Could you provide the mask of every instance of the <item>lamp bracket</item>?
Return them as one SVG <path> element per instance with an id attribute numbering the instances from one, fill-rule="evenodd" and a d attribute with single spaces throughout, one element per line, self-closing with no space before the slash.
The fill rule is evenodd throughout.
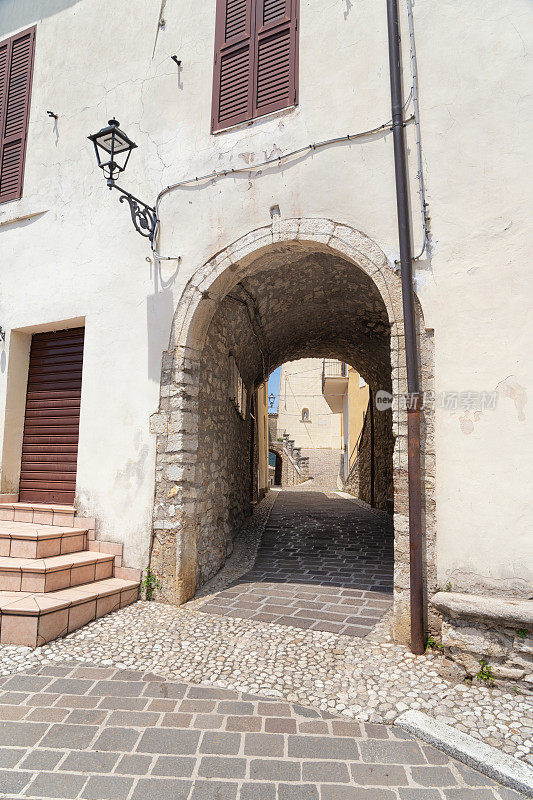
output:
<path id="1" fill-rule="evenodd" d="M 147 238 L 153 243 L 157 221 L 157 215 L 156 210 L 143 202 L 130 193 L 115 184 L 108 181 L 109 188 L 116 188 L 121 194 L 119 199 L 121 203 L 127 201 L 129 205 L 132 220 L 135 228 L 142 236 Z"/>

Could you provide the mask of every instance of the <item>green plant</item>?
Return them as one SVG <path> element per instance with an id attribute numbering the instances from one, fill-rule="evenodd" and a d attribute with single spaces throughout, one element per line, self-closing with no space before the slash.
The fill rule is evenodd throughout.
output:
<path id="1" fill-rule="evenodd" d="M 141 587 L 144 591 L 146 600 L 152 600 L 154 592 L 157 588 L 157 590 L 161 589 L 162 585 L 161 581 L 156 574 L 155 574 L 148 568 L 145 573 L 144 577 L 141 583 Z"/>
<path id="2" fill-rule="evenodd" d="M 451 581 L 448 581 L 444 589 L 445 592 L 451 592 L 452 590 L 452 586 Z"/>
<path id="3" fill-rule="evenodd" d="M 427 652 L 431 649 L 440 650 L 440 651 L 444 650 L 444 646 L 440 643 L 430 634 L 427 637 L 425 651 Z"/>
<path id="4" fill-rule="evenodd" d="M 527 637 L 527 630 L 523 628 L 519 628 L 521 629 L 517 629 L 516 633 L 519 638 L 524 639 Z"/>
<path id="5" fill-rule="evenodd" d="M 477 680 L 485 682 L 488 685 L 494 685 L 494 677 L 493 673 L 492 668 L 483 658 L 479 662 L 481 667 L 479 671 L 476 676 Z"/>

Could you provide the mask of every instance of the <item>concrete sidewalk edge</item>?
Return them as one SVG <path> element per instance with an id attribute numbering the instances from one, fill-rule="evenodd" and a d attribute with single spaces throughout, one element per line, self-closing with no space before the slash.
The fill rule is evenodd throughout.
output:
<path id="1" fill-rule="evenodd" d="M 394 724 L 470 767 L 506 786 L 524 794 L 529 798 L 533 798 L 533 768 L 517 759 L 460 731 L 456 730 L 449 725 L 438 721 L 422 712 L 411 710 L 402 714 L 395 720 Z"/>

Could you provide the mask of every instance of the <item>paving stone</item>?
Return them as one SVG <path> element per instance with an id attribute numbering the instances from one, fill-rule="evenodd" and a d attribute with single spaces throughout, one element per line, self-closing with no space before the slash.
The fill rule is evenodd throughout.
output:
<path id="1" fill-rule="evenodd" d="M 191 789 L 191 782 L 177 779 L 150 778 L 140 779 L 136 785 L 130 800 L 181 800 L 188 797 Z"/>
<path id="2" fill-rule="evenodd" d="M 100 680 L 90 689 L 90 694 L 105 697 L 117 696 L 118 697 L 138 697 L 143 691 L 146 685 L 140 682 L 117 681 L 109 680 Z"/>
<path id="3" fill-rule="evenodd" d="M 28 714 L 28 707 L 20 705 L 14 705 L 0 704 L 0 720 L 19 720 L 27 714 Z"/>
<path id="4" fill-rule="evenodd" d="M 312 759 L 328 759 L 355 760 L 359 759 L 359 748 L 356 742 L 347 738 L 335 737 L 326 737 L 310 736 L 304 737 L 288 736 L 288 753 L 289 757 Z"/>
<path id="5" fill-rule="evenodd" d="M 27 716 L 26 719 L 31 721 L 53 723 L 63 722 L 69 714 L 68 709 L 54 708 L 47 708 L 42 707 L 33 709 Z"/>
<path id="6" fill-rule="evenodd" d="M 287 784 L 279 784 L 278 791 L 278 800 L 319 800 L 319 791 L 316 785 L 308 784 L 298 785 L 298 786 Z"/>
<path id="7" fill-rule="evenodd" d="M 8 680 L 2 687 L 2 691 L 21 692 L 42 692 L 46 686 L 50 684 L 53 678 L 34 675 L 15 675 Z"/>
<path id="8" fill-rule="evenodd" d="M 15 747 L 19 746 L 26 747 L 35 745 L 44 735 L 49 728 L 48 724 L 42 723 L 20 722 L 0 722 L 0 742 Z"/>
<path id="9" fill-rule="evenodd" d="M 304 762 L 302 765 L 302 781 L 310 781 L 318 783 L 349 783 L 351 779 L 347 764 L 340 762 L 315 761 L 317 762 Z"/>
<path id="10" fill-rule="evenodd" d="M 495 795 L 491 789 L 483 788 L 452 788 L 454 789 L 444 788 L 442 792 L 446 800 L 494 800 Z"/>
<path id="11" fill-rule="evenodd" d="M 261 783 L 257 782 L 249 783 L 246 782 L 241 785 L 239 792 L 239 800 L 276 800 L 276 786 L 270 783 Z"/>
<path id="12" fill-rule="evenodd" d="M 290 761 L 285 761 L 273 759 L 255 759 L 250 762 L 250 778 L 254 780 L 281 781 L 299 781 L 301 776 L 301 768 L 299 763 Z"/>
<path id="13" fill-rule="evenodd" d="M 427 788 L 422 789 L 420 788 L 399 788 L 399 794 L 400 800 L 442 800 L 442 794 L 436 789 L 432 790 Z"/>
<path id="14" fill-rule="evenodd" d="M 231 701 L 220 701 L 217 708 L 217 713 L 225 715 L 234 715 L 238 716 L 251 715 L 254 713 L 254 705 L 251 703 Z"/>
<path id="15" fill-rule="evenodd" d="M 67 771 L 83 773 L 87 772 L 92 773 L 108 773 L 112 771 L 119 758 L 118 754 L 114 753 L 84 752 L 69 753 L 63 764 L 58 768 L 62 771 Z"/>
<path id="16" fill-rule="evenodd" d="M 239 753 L 241 738 L 240 733 L 218 732 L 207 732 L 203 734 L 199 752 L 207 754 L 228 755 L 235 755 Z"/>
<path id="17" fill-rule="evenodd" d="M 117 727 L 107 727 L 100 734 L 93 745 L 93 749 L 97 750 L 121 752 L 131 751 L 135 749 L 135 745 L 139 738 L 140 732 L 131 728 Z"/>
<path id="18" fill-rule="evenodd" d="M 369 789 L 330 785 L 322 785 L 320 796 L 321 800 L 396 800 L 397 796 L 394 791 L 373 788 Z"/>
<path id="19" fill-rule="evenodd" d="M 98 705 L 100 698 L 96 697 L 69 695 L 62 695 L 56 700 L 55 704 L 57 707 L 74 709 L 77 708 L 94 708 Z M 50 706 L 54 702 L 50 698 L 49 702 Z M 42 696 L 46 698 L 46 695 Z"/>
<path id="20" fill-rule="evenodd" d="M 121 711 L 117 710 L 112 713 L 107 721 L 109 725 L 132 727 L 146 727 L 155 726 L 159 719 L 159 714 L 147 712 Z"/>
<path id="21" fill-rule="evenodd" d="M 90 800 L 125 800 L 128 796 L 134 780 L 133 778 L 105 775 L 107 776 L 91 776 L 88 781 L 83 791 L 83 798 Z"/>
<path id="22" fill-rule="evenodd" d="M 355 783 L 361 785 L 392 786 L 397 787 L 404 786 L 408 786 L 409 782 L 404 768 L 399 766 L 384 765 L 352 764 L 350 768 Z"/>
<path id="23" fill-rule="evenodd" d="M 247 763 L 245 759 L 241 758 L 222 757 L 212 756 L 206 756 L 202 758 L 198 768 L 198 776 L 208 778 L 241 779 L 245 777 Z"/>
<path id="24" fill-rule="evenodd" d="M 459 763 L 456 764 L 456 768 L 461 774 L 465 783 L 469 786 L 476 786 L 480 787 L 485 786 L 497 786 L 498 784 L 490 778 L 475 770 L 465 765 Z"/>
<path id="25" fill-rule="evenodd" d="M 44 772 L 37 775 L 35 779 L 24 793 L 26 796 L 40 798 L 76 798 L 87 781 L 88 776 L 84 775 L 52 773 L 46 773 Z"/>
<path id="26" fill-rule="evenodd" d="M 143 695 L 147 697 L 158 697 L 168 699 L 181 699 L 185 694 L 186 688 L 185 684 L 168 682 L 150 682 L 145 685 Z"/>
<path id="27" fill-rule="evenodd" d="M 0 770 L 0 793 L 4 796 L 10 793 L 16 794 L 20 793 L 29 782 L 33 776 L 31 772 L 8 771 Z"/>
<path id="28" fill-rule="evenodd" d="M 187 697 L 191 699 L 205 699 L 224 700 L 229 699 L 234 702 L 234 693 L 230 690 L 214 687 L 190 687 L 187 693 Z"/>
<path id="29" fill-rule="evenodd" d="M 29 752 L 19 766 L 23 770 L 34 770 L 32 771 L 52 770 L 56 767 L 60 760 L 64 757 L 65 753 L 63 751 L 45 750 L 37 749 Z"/>
<path id="30" fill-rule="evenodd" d="M 161 776 L 182 777 L 187 778 L 191 776 L 195 768 L 196 763 L 196 759 L 191 757 L 167 756 L 159 756 L 152 770 L 152 775 Z"/>
<path id="31" fill-rule="evenodd" d="M 189 800 L 236 800 L 238 791 L 238 785 L 234 783 L 216 781 L 212 781 L 195 780 Z"/>
<path id="32" fill-rule="evenodd" d="M 95 698 L 98 702 L 98 707 L 101 708 L 111 710 L 118 710 L 141 711 L 146 707 L 148 701 L 147 698 L 141 697 L 126 697 L 110 696 L 112 697 Z"/>
<path id="33" fill-rule="evenodd" d="M 283 735 L 254 733 L 250 733 L 245 735 L 244 751 L 245 755 L 253 756 L 274 757 L 284 756 L 285 742 Z"/>
<path id="34" fill-rule="evenodd" d="M 259 717 L 247 716 L 243 717 L 235 716 L 229 716 L 226 721 L 226 730 L 230 731 L 253 732 L 261 731 L 262 725 L 262 719 Z"/>
<path id="35" fill-rule="evenodd" d="M 67 724 L 76 723 L 74 724 L 93 725 L 99 725 L 103 723 L 108 714 L 108 710 L 90 709 L 74 709 L 68 713 L 68 717 L 65 720 Z"/>
<path id="36" fill-rule="evenodd" d="M 265 732 L 295 734 L 297 731 L 297 725 L 296 720 L 287 718 L 281 718 L 269 717 L 265 719 Z"/>
<path id="37" fill-rule="evenodd" d="M 66 678 L 58 678 L 50 683 L 46 688 L 45 692 L 51 692 L 59 694 L 76 695 L 85 695 L 94 683 L 94 681 L 89 680 Z"/>
<path id="38" fill-rule="evenodd" d="M 361 756 L 364 762 L 391 764 L 425 764 L 426 760 L 420 747 L 417 742 L 400 742 L 390 741 L 382 742 L 378 740 L 369 740 L 360 743 Z"/>
<path id="39" fill-rule="evenodd" d="M 152 762 L 152 757 L 138 754 L 126 754 L 121 757 L 119 762 L 115 768 L 115 773 L 130 775 L 146 775 Z"/>
<path id="40" fill-rule="evenodd" d="M 192 723 L 194 715 L 177 712 L 171 712 L 169 713 L 165 713 L 162 720 L 162 727 L 173 727 L 188 728 Z M 198 723 L 198 717 L 207 716 L 211 715 L 198 715 L 195 719 L 195 727 L 201 728 L 205 727 L 209 728 L 214 727 L 220 727 L 223 720 L 223 717 L 218 718 L 220 721 L 219 725 L 210 724 L 204 726 L 203 719 Z"/>
<path id="41" fill-rule="evenodd" d="M 200 736 L 199 731 L 158 728 L 154 728 L 144 732 L 136 748 L 138 752 L 184 755 L 196 753 Z M 116 728 L 116 732 L 124 732 L 123 728 Z M 136 739 L 139 733 L 135 732 Z M 133 749 L 131 746 L 124 749 Z M 215 750 L 209 752 L 219 752 Z"/>
<path id="42" fill-rule="evenodd" d="M 412 767 L 411 774 L 414 782 L 422 786 L 433 786 L 441 788 L 449 786 L 456 786 L 457 782 L 452 772 L 448 767 L 436 766 L 427 766 L 425 767 Z"/>
<path id="43" fill-rule="evenodd" d="M 0 747 L 0 768 L 7 768 L 14 767 L 20 760 L 27 751 L 24 749 L 20 749 Z"/>
<path id="44" fill-rule="evenodd" d="M 42 747 L 57 748 L 80 749 L 84 749 L 89 746 L 95 735 L 95 728 L 91 726 L 70 724 L 56 724 L 51 726 L 47 733 L 40 743 Z"/>

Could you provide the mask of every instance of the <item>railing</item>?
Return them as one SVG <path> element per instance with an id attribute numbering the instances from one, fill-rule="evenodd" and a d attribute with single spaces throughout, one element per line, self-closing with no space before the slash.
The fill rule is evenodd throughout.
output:
<path id="1" fill-rule="evenodd" d="M 325 379 L 330 378 L 347 377 L 348 373 L 348 365 L 344 362 L 331 359 L 323 359 L 322 380 L 322 390 L 324 393 Z"/>

